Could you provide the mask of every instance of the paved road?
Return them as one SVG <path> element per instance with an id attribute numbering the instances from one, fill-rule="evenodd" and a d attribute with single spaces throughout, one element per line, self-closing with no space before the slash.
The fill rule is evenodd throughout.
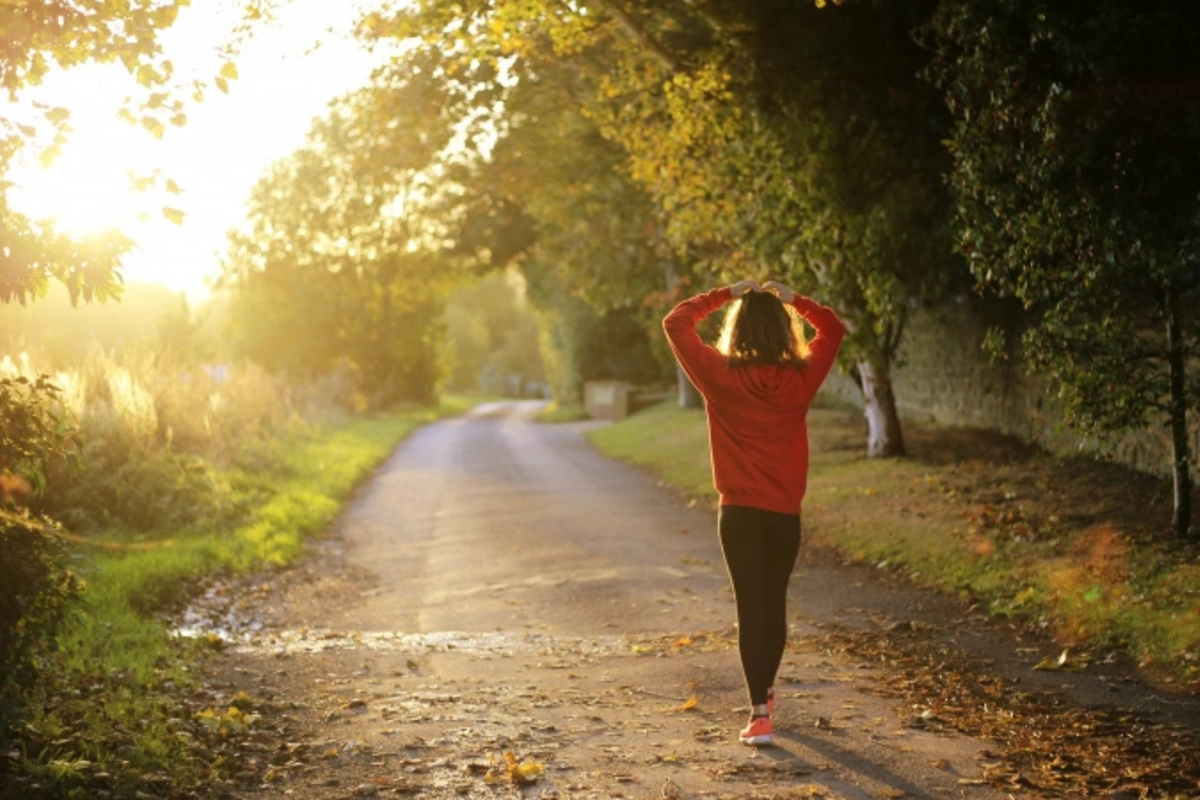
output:
<path id="1" fill-rule="evenodd" d="M 599 457 L 582 436 L 582 426 L 537 425 L 529 422 L 541 405 L 525 402 L 481 405 L 474 413 L 421 429 L 403 445 L 342 521 L 350 561 L 379 575 L 378 591 L 363 607 L 332 609 L 322 625 L 415 631 L 533 629 L 555 634 L 587 635 L 659 631 L 688 622 L 690 628 L 728 624 L 726 610 L 696 601 L 721 594 L 727 583 L 712 536 L 710 515 L 682 514 L 655 483 L 637 470 Z"/>
<path id="2" fill-rule="evenodd" d="M 407 440 L 356 498 L 320 554 L 275 590 L 268 631 L 234 656 L 238 676 L 258 676 L 258 689 L 295 704 L 296 737 L 327 758 L 283 765 L 255 796 L 328 797 L 372 792 L 431 796 L 496 796 L 486 777 L 491 760 L 507 751 L 545 766 L 531 796 L 560 797 L 939 797 L 1007 797 L 968 783 L 979 777 L 985 744 L 961 735 L 914 729 L 905 710 L 862 690 L 873 677 L 869 666 L 804 645 L 804 635 L 826 621 L 860 621 L 881 610 L 935 619 L 961 613 L 959 606 L 903 587 L 879 585 L 865 572 L 803 558 L 793 581 L 791 601 L 796 637 L 781 670 L 778 747 L 755 751 L 734 741 L 747 709 L 731 633 L 735 613 L 717 543 L 713 509 L 691 507 L 643 471 L 599 457 L 583 436 L 590 423 L 551 426 L 532 423 L 538 403 L 495 403 L 420 430 Z"/>

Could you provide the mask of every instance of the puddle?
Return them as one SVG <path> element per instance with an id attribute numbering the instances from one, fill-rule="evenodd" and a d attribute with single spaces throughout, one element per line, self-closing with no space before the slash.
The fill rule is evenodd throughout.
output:
<path id="1" fill-rule="evenodd" d="M 264 622 L 261 616 L 245 608 L 246 603 L 232 601 L 230 587 L 222 583 L 217 583 L 191 602 L 178 619 L 172 630 L 175 635 L 187 638 L 217 637 L 228 644 L 249 640 L 264 629 Z"/>
<path id="2" fill-rule="evenodd" d="M 523 632 L 488 632 L 476 633 L 453 631 L 418 633 L 390 632 L 341 632 L 328 629 L 305 629 L 261 632 L 230 640 L 236 652 L 276 654 L 303 653 L 318 653 L 330 650 L 363 650 L 393 652 L 414 655 L 442 652 L 459 652 L 473 656 L 500 657 L 521 654 L 556 656 L 585 656 L 629 652 L 630 644 L 621 636 L 587 638 L 555 637 L 543 634 Z"/>

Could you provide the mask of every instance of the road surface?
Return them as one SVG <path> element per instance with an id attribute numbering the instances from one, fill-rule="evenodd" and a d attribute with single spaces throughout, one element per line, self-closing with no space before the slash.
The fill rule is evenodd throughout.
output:
<path id="1" fill-rule="evenodd" d="M 1010 796 L 979 784 L 986 743 L 912 724 L 916 711 L 867 692 L 874 668 L 815 645 L 809 635 L 826 624 L 880 624 L 879 616 L 938 618 L 963 613 L 959 605 L 897 585 L 878 584 L 868 572 L 803 555 L 793 579 L 790 600 L 793 638 L 781 669 L 776 747 L 753 750 L 735 741 L 748 710 L 734 643 L 732 597 L 716 541 L 714 509 L 692 506 L 642 470 L 602 458 L 583 436 L 590 424 L 542 425 L 532 422 L 538 403 L 484 404 L 465 416 L 433 424 L 412 434 L 362 490 L 311 559 L 275 581 L 263 606 L 267 626 L 228 653 L 227 688 L 267 697 L 284 709 L 289 740 L 261 762 L 261 784 L 245 796 L 604 797 L 818 797 L 835 798 L 938 797 L 996 798 Z M 529 767 L 530 786 L 516 789 L 504 753 Z"/>

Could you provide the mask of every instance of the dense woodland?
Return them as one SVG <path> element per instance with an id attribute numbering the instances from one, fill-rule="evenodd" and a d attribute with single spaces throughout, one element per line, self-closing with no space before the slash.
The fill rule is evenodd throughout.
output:
<path id="1" fill-rule="evenodd" d="M 1010 299 L 1024 310 L 1020 342 L 989 337 L 998 358 L 1016 346 L 1061 404 L 1067 422 L 1102 438 L 1154 425 L 1170 430 L 1174 536 L 1195 535 L 1189 491 L 1197 455 L 1188 448 L 1200 411 L 1200 106 L 1200 5 L 1188 0 L 1120 0 L 684 1 L 417 0 L 381 4 L 357 22 L 360 44 L 392 56 L 364 87 L 332 102 L 301 148 L 272 165 L 255 187 L 221 264 L 221 310 L 207 322 L 180 307 L 153 332 L 140 374 L 130 353 L 91 354 L 90 392 L 50 376 L 83 350 L 65 337 L 45 341 L 46 369 L 13 367 L 0 378 L 5 562 L 0 601 L 0 720 L 10 720 L 47 642 L 79 587 L 63 574 L 59 532 L 175 519 L 169 502 L 148 518 L 128 498 L 151 490 L 187 504 L 215 480 L 202 462 L 249 465 L 241 445 L 287 420 L 246 417 L 206 428 L 186 424 L 201 412 L 149 387 L 166 349 L 178 355 L 171 375 L 232 363 L 244 397 L 268 394 L 293 417 L 320 406 L 362 413 L 433 401 L 445 387 L 478 388 L 480 376 L 518 374 L 549 385 L 559 406 L 578 404 L 584 379 L 619 378 L 646 385 L 680 381 L 681 403 L 698 402 L 671 360 L 657 327 L 667 308 L 689 293 L 746 277 L 779 279 L 837 309 L 850 328 L 839 366 L 861 389 L 869 457 L 904 456 L 905 442 L 891 377 L 912 314 L 970 294 Z M 132 95 L 124 114 L 150 131 L 185 123 L 183 98 L 155 36 L 173 23 L 181 1 L 134 0 L 87 9 L 41 1 L 3 7 L 10 42 L 0 58 L 0 81 L 14 100 L 51 70 L 90 61 L 119 62 L 129 70 Z M 25 305 L 59 285 L 75 304 L 121 299 L 121 257 L 134 243 L 115 233 L 79 240 L 11 209 L 0 192 L 0 301 Z M 68 110 L 49 108 L 36 128 L 0 120 L 0 174 L 23 148 L 70 135 Z M 237 512 L 223 489 L 212 496 L 206 525 Z M 8 317 L 7 334 L 20 337 L 21 317 Z M 169 488 L 151 476 L 174 469 Z M 68 478 L 68 462 L 89 478 Z M 251 3 L 248 30 L 262 11 Z"/>

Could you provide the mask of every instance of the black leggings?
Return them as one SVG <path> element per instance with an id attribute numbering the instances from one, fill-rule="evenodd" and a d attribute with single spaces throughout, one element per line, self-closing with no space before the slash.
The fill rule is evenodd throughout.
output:
<path id="1" fill-rule="evenodd" d="M 765 704 L 783 655 L 787 636 L 786 604 L 787 586 L 798 554 L 801 528 L 799 515 L 774 512 L 747 506 L 720 506 L 718 518 L 719 537 L 736 598 L 739 634 L 739 651 L 752 705 Z"/>

